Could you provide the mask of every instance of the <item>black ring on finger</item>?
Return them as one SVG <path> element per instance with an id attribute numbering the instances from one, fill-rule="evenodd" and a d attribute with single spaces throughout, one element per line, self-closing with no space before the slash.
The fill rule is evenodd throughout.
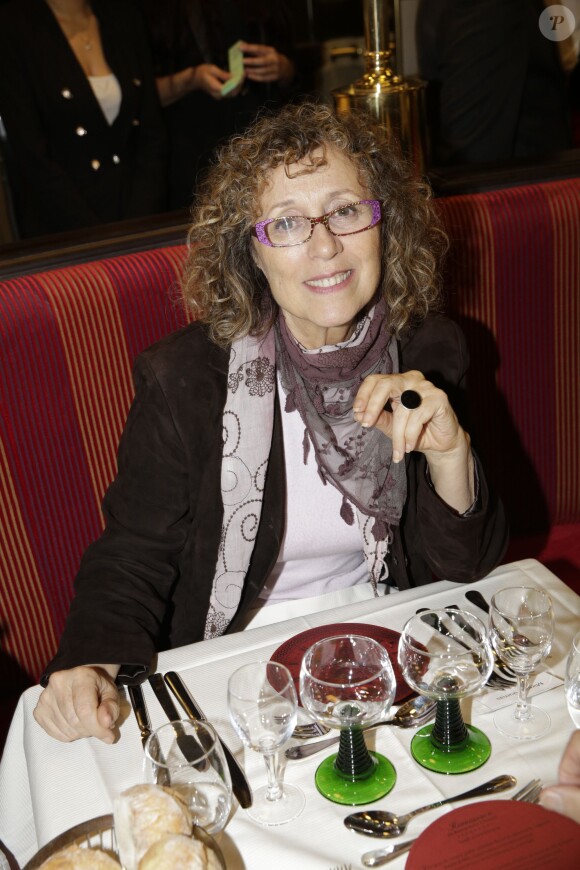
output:
<path id="1" fill-rule="evenodd" d="M 400 401 L 401 405 L 407 410 L 415 410 L 422 404 L 422 396 L 416 390 L 406 390 L 401 394 Z"/>

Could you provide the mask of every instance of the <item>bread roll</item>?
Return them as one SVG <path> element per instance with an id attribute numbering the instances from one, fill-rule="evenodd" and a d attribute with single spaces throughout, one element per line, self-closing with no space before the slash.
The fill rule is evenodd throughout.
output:
<path id="1" fill-rule="evenodd" d="M 204 843 L 191 837 L 180 835 L 172 835 L 163 838 L 150 847 L 139 864 L 139 870 L 221 870 L 222 866 L 214 851 L 208 848 Z"/>
<path id="2" fill-rule="evenodd" d="M 126 870 L 138 870 L 140 860 L 151 846 L 166 834 L 177 834 L 190 835 L 192 828 L 192 819 L 188 808 L 178 795 L 170 789 L 150 784 L 142 784 L 131 787 L 119 795 L 114 802 L 114 824 L 120 860 Z"/>
<path id="3" fill-rule="evenodd" d="M 41 865 L 40 870 L 120 870 L 120 865 L 116 859 L 100 849 L 85 848 L 74 845 L 59 851 Z"/>

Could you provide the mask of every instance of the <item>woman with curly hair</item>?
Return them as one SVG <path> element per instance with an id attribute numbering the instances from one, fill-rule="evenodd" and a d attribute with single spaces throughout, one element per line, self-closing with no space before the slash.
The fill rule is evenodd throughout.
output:
<path id="1" fill-rule="evenodd" d="M 64 741 L 91 734 L 112 743 L 119 708 L 115 683 L 143 678 L 156 651 L 333 605 L 415 586 L 440 578 L 472 582 L 492 570 L 502 556 L 506 535 L 504 511 L 488 490 L 482 468 L 452 405 L 461 401 L 468 359 L 460 328 L 438 313 L 438 261 L 446 245 L 425 187 L 385 142 L 383 133 L 363 117 L 337 118 L 328 107 L 306 102 L 257 121 L 245 135 L 234 137 L 220 150 L 195 206 L 183 292 L 196 321 L 143 353 L 136 363 L 136 396 L 119 450 L 119 472 L 105 498 L 106 531 L 84 556 L 61 646 L 47 671 L 35 717 L 50 734 Z"/>

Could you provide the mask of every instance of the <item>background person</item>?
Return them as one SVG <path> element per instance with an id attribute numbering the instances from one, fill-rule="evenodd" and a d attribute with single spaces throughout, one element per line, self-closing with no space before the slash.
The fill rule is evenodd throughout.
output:
<path id="1" fill-rule="evenodd" d="M 49 666 L 35 716 L 49 734 L 64 741 L 92 734 L 111 743 L 119 707 L 114 680 L 143 680 L 156 651 L 239 630 L 260 617 L 274 621 L 285 608 L 321 609 L 339 591 L 345 602 L 429 583 L 438 576 L 462 583 L 484 576 L 497 565 L 507 542 L 503 508 L 488 490 L 482 467 L 449 400 L 461 404 L 468 359 L 464 338 L 456 324 L 436 313 L 439 298 L 437 262 L 446 242 L 430 205 L 428 189 L 392 151 L 367 116 L 338 119 L 328 107 L 305 102 L 259 120 L 245 135 L 233 137 L 219 152 L 195 207 L 183 291 L 196 321 L 140 355 L 135 366 L 136 395 L 120 445 L 118 475 L 105 497 L 106 532 L 85 554 L 58 654 Z"/>
<path id="2" fill-rule="evenodd" d="M 428 122 L 433 146 L 432 163 L 439 165 L 495 161 L 533 156 L 572 147 L 568 85 L 560 61 L 557 44 L 547 39 L 540 31 L 539 18 L 544 9 L 544 0 L 429 0 L 421 0 L 417 15 L 417 46 L 420 74 L 428 82 L 427 97 Z"/>
<path id="3" fill-rule="evenodd" d="M 566 816 L 580 824 L 580 730 L 575 730 L 572 734 L 564 751 L 559 767 L 559 781 L 557 785 L 546 788 L 541 793 L 540 802 L 545 808 Z"/>
<path id="4" fill-rule="evenodd" d="M 161 212 L 166 206 L 166 134 L 154 82 L 146 34 L 138 13 L 123 0 L 19 0 L 0 7 L 0 112 L 7 134 L 9 176 L 20 235 L 32 236 L 84 227 Z"/>
<path id="5" fill-rule="evenodd" d="M 158 90 L 167 125 L 170 143 L 169 208 L 174 209 L 190 206 L 199 171 L 207 164 L 217 143 L 234 132 L 241 132 L 265 104 L 270 108 L 282 104 L 291 93 L 290 86 L 294 78 L 292 20 L 285 2 L 265 0 L 139 0 L 150 37 Z M 240 39 L 244 56 L 244 79 L 236 89 L 223 96 L 221 88 L 229 80 L 228 49 Z"/>

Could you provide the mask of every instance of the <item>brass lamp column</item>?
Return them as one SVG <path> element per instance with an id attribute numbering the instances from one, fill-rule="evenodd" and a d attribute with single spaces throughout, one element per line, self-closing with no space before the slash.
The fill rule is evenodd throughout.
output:
<path id="1" fill-rule="evenodd" d="M 338 115 L 358 111 L 365 111 L 376 118 L 387 134 L 400 144 L 402 153 L 413 163 L 418 173 L 425 172 L 427 157 L 427 146 L 424 101 L 425 82 L 415 78 L 404 78 L 394 72 L 391 65 L 396 47 L 389 39 L 389 25 L 391 18 L 393 0 L 363 0 L 366 71 L 362 77 L 347 87 L 332 91 L 335 109 Z"/>

